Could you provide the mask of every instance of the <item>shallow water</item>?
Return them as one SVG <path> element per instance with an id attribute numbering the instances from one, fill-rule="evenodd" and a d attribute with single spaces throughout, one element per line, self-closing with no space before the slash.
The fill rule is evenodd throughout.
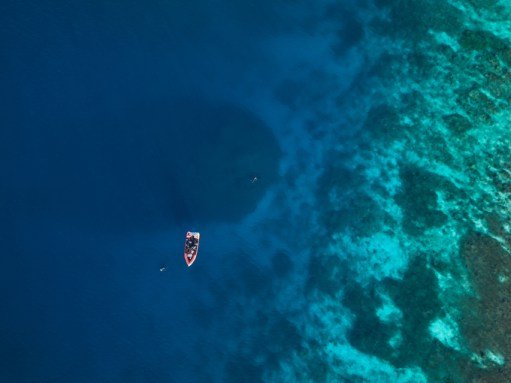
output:
<path id="1" fill-rule="evenodd" d="M 508 7 L 505 3 L 466 0 L 405 2 L 392 1 L 356 2 L 220 1 L 60 4 L 53 2 L 10 2 L 1 5 L 0 72 L 0 144 L 2 179 L 0 190 L 0 284 L 4 296 L 0 348 L 0 381 L 13 382 L 473 382 L 509 381 L 508 311 L 510 230 L 509 225 L 509 143 L 508 114 L 510 69 Z M 185 231 L 201 231 L 200 255 L 192 268 L 186 268 L 182 256 Z"/>

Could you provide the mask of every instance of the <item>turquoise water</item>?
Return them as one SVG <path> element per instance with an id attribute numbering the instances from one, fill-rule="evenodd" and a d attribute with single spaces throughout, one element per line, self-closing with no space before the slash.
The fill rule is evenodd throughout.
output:
<path id="1" fill-rule="evenodd" d="M 1 70 L 0 150 L 2 154 L 0 286 L 5 297 L 0 324 L 1 382 L 505 382 L 511 380 L 509 366 L 510 231 L 509 112 L 511 71 L 510 6 L 504 1 L 471 0 L 433 1 L 376 0 L 359 2 L 241 2 L 217 1 L 133 3 L 116 2 L 77 4 L 8 2 L 0 6 L 0 21 L 6 32 L 0 40 Z M 181 257 L 185 231 L 201 231 L 201 251 L 195 264 L 187 270 Z"/>

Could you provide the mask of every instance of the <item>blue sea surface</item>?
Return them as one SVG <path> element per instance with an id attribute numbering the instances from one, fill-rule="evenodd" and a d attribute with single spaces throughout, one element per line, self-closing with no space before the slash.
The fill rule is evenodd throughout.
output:
<path id="1" fill-rule="evenodd" d="M 218 0 L 94 1 L 76 2 L 10 0 L 0 3 L 0 195 L 0 382 L 114 382 L 348 382 L 352 383 L 499 382 L 511 376 L 508 331 L 511 231 L 509 224 L 509 120 L 511 57 L 510 8 L 505 2 L 372 0 L 362 1 Z M 189 269 L 182 258 L 186 231 L 201 232 L 199 256 Z"/>
<path id="2" fill-rule="evenodd" d="M 196 382 L 223 380 L 219 367 L 229 356 L 229 338 L 237 339 L 236 329 L 225 323 L 229 302 L 239 293 L 225 286 L 243 277 L 240 265 L 259 255 L 256 247 L 247 255 L 243 238 L 219 229 L 220 225 L 238 227 L 244 217 L 252 212 L 279 175 L 279 163 L 282 153 L 275 131 L 242 100 L 229 94 L 252 75 L 264 91 L 272 72 L 272 59 L 261 55 L 258 45 L 265 37 L 300 27 L 272 2 L 162 2 L 142 3 L 118 1 L 77 3 L 10 1 L 1 4 L 1 134 L 2 170 L 0 240 L 2 301 L 0 356 L 0 380 L 6 382 Z M 200 255 L 194 267 L 187 269 L 182 256 L 186 230 L 202 231 Z M 218 274 L 230 275 L 230 280 L 215 280 Z"/>

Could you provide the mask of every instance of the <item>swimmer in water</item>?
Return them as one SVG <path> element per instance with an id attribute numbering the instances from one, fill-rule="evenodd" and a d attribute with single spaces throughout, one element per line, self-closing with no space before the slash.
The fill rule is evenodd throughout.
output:
<path id="1" fill-rule="evenodd" d="M 251 183 L 254 183 L 258 181 L 258 177 L 256 176 L 254 176 L 251 181 Z"/>
<path id="2" fill-rule="evenodd" d="M 166 267 L 165 266 L 161 266 L 163 267 L 160 267 L 160 272 L 165 272 L 166 271 Z"/>

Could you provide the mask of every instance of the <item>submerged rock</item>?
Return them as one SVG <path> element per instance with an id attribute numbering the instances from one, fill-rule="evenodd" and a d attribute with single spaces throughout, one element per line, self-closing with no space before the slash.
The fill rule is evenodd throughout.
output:
<path id="1" fill-rule="evenodd" d="M 511 274 L 511 258 L 507 252 L 497 240 L 489 236 L 476 232 L 470 232 L 462 240 L 460 248 L 460 254 L 471 277 L 471 281 L 477 296 L 467 301 L 464 307 L 463 319 L 460 323 L 461 330 L 472 352 L 478 354 L 479 362 L 477 368 L 470 370 L 468 378 L 473 379 L 480 376 L 484 368 L 484 378 L 478 381 L 485 382 L 502 382 L 511 380 L 511 368 L 502 362 L 511 358 L 511 347 L 508 338 L 511 328 L 511 284 L 502 281 L 502 277 Z"/>
<path id="2" fill-rule="evenodd" d="M 506 43 L 501 39 L 496 36 L 490 32 L 481 30 L 467 30 L 469 29 L 463 31 L 461 36 L 459 39 L 459 43 L 462 48 L 469 50 L 479 50 L 477 51 L 488 49 L 496 50 L 500 50 L 506 48 Z"/>
<path id="3" fill-rule="evenodd" d="M 465 117 L 457 113 L 451 114 L 442 116 L 442 120 L 443 119 L 446 125 L 452 132 L 457 134 L 464 133 L 472 128 L 470 121 Z"/>
<path id="4" fill-rule="evenodd" d="M 439 208 L 438 203 L 438 199 L 436 191 L 440 189 L 447 189 L 452 192 L 455 188 L 448 180 L 440 176 L 415 166 L 405 166 L 401 171 L 402 188 L 395 201 L 400 205 L 403 211 L 403 228 L 408 234 L 417 235 L 422 233 L 429 228 L 438 227 L 442 225 L 446 222 L 448 217 Z"/>
<path id="5" fill-rule="evenodd" d="M 391 106 L 386 104 L 383 104 L 372 107 L 368 113 L 363 129 L 365 131 L 369 131 L 377 137 L 385 139 L 393 139 L 401 133 L 403 128 L 399 123 L 399 115 L 396 109 Z"/>

